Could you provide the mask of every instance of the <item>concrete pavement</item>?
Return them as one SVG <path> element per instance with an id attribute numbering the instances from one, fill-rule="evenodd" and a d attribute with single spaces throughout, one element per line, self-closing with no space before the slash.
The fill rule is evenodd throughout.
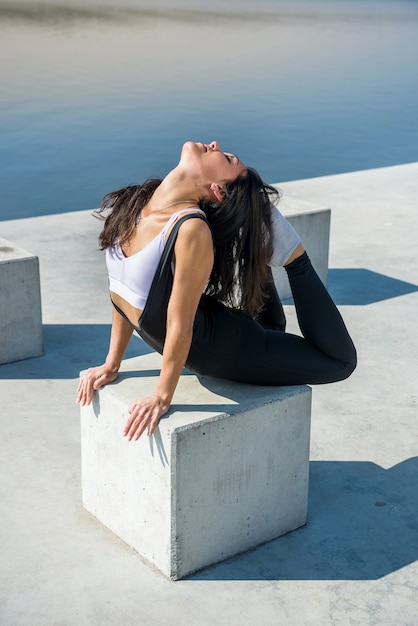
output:
<path id="1" fill-rule="evenodd" d="M 121 625 L 176 626 L 376 625 L 415 626 L 418 622 L 418 335 L 416 322 L 418 307 L 418 162 L 392 167 L 278 184 L 287 195 L 332 208 L 330 251 L 329 290 L 338 304 L 358 349 L 359 365 L 352 377 L 345 382 L 313 388 L 309 526 L 178 582 L 170 582 L 144 564 L 135 553 L 81 508 L 79 409 L 74 400 L 78 372 L 105 357 L 111 313 L 103 255 L 97 251 L 96 238 L 100 225 L 88 211 L 1 222 L 0 235 L 40 257 L 45 354 L 41 357 L 0 366 L 1 448 L 0 496 L 1 506 L 0 623 L 6 626 L 117 626 Z M 149 351 L 139 339 L 133 337 L 126 357 Z M 285 305 L 289 330 L 298 329 L 290 302 Z"/>

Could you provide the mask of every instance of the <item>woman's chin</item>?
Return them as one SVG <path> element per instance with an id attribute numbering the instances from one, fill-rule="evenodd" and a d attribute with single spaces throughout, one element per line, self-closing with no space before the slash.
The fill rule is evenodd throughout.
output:
<path id="1" fill-rule="evenodd" d="M 199 144 L 191 141 L 187 141 L 183 146 L 181 152 L 180 161 L 188 161 L 195 158 L 200 155 L 201 151 L 199 148 Z"/>
<path id="2" fill-rule="evenodd" d="M 185 142 L 182 149 L 182 154 L 185 150 L 186 151 L 196 150 L 197 148 L 196 142 L 188 141 L 186 142 Z"/>

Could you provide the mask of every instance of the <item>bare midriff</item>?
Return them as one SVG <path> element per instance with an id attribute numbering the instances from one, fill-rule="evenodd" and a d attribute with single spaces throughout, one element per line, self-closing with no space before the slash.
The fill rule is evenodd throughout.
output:
<path id="1" fill-rule="evenodd" d="M 110 296 L 112 301 L 126 316 L 131 323 L 137 328 L 139 319 L 142 314 L 142 310 L 136 308 L 119 295 L 110 290 Z"/>

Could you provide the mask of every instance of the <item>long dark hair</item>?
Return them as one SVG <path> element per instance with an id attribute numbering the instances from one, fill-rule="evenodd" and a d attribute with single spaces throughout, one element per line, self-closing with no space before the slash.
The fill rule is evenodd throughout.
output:
<path id="1" fill-rule="evenodd" d="M 161 179 L 148 179 L 143 185 L 132 185 L 109 193 L 104 196 L 102 203 L 101 208 L 94 212 L 95 216 L 104 220 L 104 225 L 99 237 L 99 245 L 101 250 L 111 247 L 118 241 L 121 246 L 128 241 L 133 234 L 143 208 L 150 200 L 155 190 L 161 182 Z M 106 215 L 104 214 L 109 210 L 111 211 Z"/>
<path id="2" fill-rule="evenodd" d="M 262 310 L 265 297 L 265 286 L 269 280 L 268 265 L 272 255 L 270 198 L 277 198 L 280 194 L 275 188 L 263 182 L 258 173 L 253 168 L 247 168 L 246 173 L 226 185 L 224 197 L 220 203 L 202 199 L 198 206 L 205 212 L 213 234 L 215 250 L 214 266 L 205 293 L 229 305 L 243 310 L 254 318 Z M 114 245 L 117 240 L 121 245 L 130 239 L 143 209 L 160 183 L 162 179 L 148 179 L 144 184 L 129 186 L 105 195 L 101 208 L 94 214 L 104 220 L 104 225 L 99 237 L 99 245 L 101 250 Z"/>

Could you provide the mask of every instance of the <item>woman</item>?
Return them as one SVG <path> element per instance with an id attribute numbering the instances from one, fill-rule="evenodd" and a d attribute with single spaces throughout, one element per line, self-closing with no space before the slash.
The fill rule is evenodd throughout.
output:
<path id="1" fill-rule="evenodd" d="M 108 194 L 99 213 L 110 210 L 99 238 L 101 248 L 106 250 L 110 292 L 114 307 L 109 351 L 105 363 L 89 370 L 79 383 L 77 400 L 81 405 L 90 404 L 95 389 L 115 380 L 130 338 L 144 308 L 152 278 L 169 233 L 177 220 L 183 215 L 192 214 L 180 227 L 174 249 L 174 279 L 168 306 L 161 370 L 155 390 L 149 397 L 135 399 L 128 411 L 130 415 L 123 433 L 130 440 L 137 440 L 147 428 L 151 436 L 160 419 L 168 410 L 182 370 L 185 365 L 195 372 L 254 384 L 281 385 L 326 383 L 346 379 L 356 367 L 356 352 L 340 314 L 313 268 L 297 234 L 270 201 L 270 197 L 277 191 L 262 182 L 256 171 L 245 166 L 236 155 L 222 151 L 216 141 L 209 144 L 187 142 L 183 146 L 179 163 L 162 181 L 154 180 Z M 287 272 L 303 337 L 286 333 L 283 310 L 272 281 L 270 265 L 284 265 Z"/>

